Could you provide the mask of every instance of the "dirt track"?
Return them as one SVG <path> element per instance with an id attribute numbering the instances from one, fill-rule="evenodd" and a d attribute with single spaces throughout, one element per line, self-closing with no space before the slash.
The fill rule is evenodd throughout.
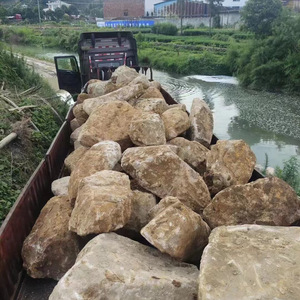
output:
<path id="1" fill-rule="evenodd" d="M 47 81 L 54 90 L 58 90 L 59 89 L 57 79 L 55 67 L 54 63 L 52 63 L 34 58 L 26 56 L 24 56 L 24 58 L 28 65 L 30 66 L 40 75 Z"/>

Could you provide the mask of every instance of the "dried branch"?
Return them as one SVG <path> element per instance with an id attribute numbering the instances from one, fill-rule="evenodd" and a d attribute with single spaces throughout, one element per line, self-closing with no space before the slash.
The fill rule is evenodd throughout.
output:
<path id="1" fill-rule="evenodd" d="M 11 100 L 5 96 L 0 94 L 0 98 L 7 102 L 8 103 L 15 108 L 19 110 L 20 109 L 18 105 Z M 30 120 L 31 125 L 33 126 L 36 131 L 40 132 L 40 131 L 36 125 L 31 121 L 33 120 Z M 24 115 L 24 112 L 22 111 L 19 112 Z"/>
<path id="2" fill-rule="evenodd" d="M 7 109 L 10 111 L 16 111 L 17 110 L 19 112 L 23 111 L 24 109 L 33 108 L 37 107 L 37 105 L 25 105 L 27 106 L 22 106 L 22 107 Z"/>
<path id="3" fill-rule="evenodd" d="M 64 122 L 60 115 L 59 114 L 52 106 L 47 100 L 39 96 L 39 99 L 48 106 L 50 107 L 50 108 L 57 117 L 61 122 L 62 123 Z"/>

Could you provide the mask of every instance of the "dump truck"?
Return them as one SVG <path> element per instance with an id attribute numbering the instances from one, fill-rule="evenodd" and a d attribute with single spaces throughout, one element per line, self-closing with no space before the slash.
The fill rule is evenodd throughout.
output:
<path id="1" fill-rule="evenodd" d="M 73 149 L 69 141 L 72 133 L 70 123 L 74 116 L 71 108 L 45 156 L 25 186 L 0 228 L 0 299 L 23 299 L 40 300 L 48 298 L 57 282 L 52 279 L 34 279 L 28 276 L 22 266 L 21 252 L 24 240 L 30 232 L 42 208 L 53 195 L 51 189 L 51 182 L 65 175 L 64 160 Z M 137 50 L 135 41 L 132 34 L 127 32 L 107 32 L 105 33 L 83 33 L 80 38 L 79 45 L 79 52 L 80 68 L 75 56 L 61 56 L 55 58 L 59 87 L 73 93 L 78 93 L 85 88 L 88 81 L 92 79 L 104 80 L 109 78 L 111 74 L 118 66 L 124 65 L 146 72 L 147 68 L 138 66 Z M 168 104 L 178 104 L 162 87 L 161 92 Z M 255 170 L 250 181 L 264 177 Z M 215 144 L 218 139 L 214 135 L 210 143 Z"/>

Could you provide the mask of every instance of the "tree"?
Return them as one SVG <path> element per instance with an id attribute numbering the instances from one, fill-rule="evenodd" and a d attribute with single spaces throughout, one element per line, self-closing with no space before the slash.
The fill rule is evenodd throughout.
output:
<path id="1" fill-rule="evenodd" d="M 79 15 L 79 12 L 76 6 L 72 5 L 70 5 L 68 9 L 69 16 L 70 15 Z"/>
<path id="2" fill-rule="evenodd" d="M 272 26 L 275 20 L 281 15 L 282 11 L 282 4 L 280 0 L 248 0 L 248 1 L 242 11 L 241 16 L 246 28 L 251 31 L 257 35 L 270 35 L 272 32 Z"/>
<path id="3" fill-rule="evenodd" d="M 220 10 L 222 6 L 222 2 L 225 0 L 206 0 L 209 6 L 210 16 L 210 28 L 211 28 L 213 24 L 213 27 L 220 27 Z M 212 25 L 212 21 L 213 19 L 213 23 Z"/>
<path id="4" fill-rule="evenodd" d="M 64 11 L 60 8 L 56 8 L 54 12 L 54 15 L 56 19 L 56 21 L 60 21 L 62 19 L 64 15 Z"/>

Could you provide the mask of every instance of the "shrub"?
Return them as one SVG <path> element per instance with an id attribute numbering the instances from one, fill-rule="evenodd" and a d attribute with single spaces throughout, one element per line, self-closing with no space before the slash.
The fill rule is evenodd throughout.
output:
<path id="1" fill-rule="evenodd" d="M 178 30 L 176 26 L 170 23 L 157 23 L 159 24 L 155 24 L 152 28 L 152 32 L 158 34 L 162 34 L 174 36 L 177 35 Z"/>
<path id="2" fill-rule="evenodd" d="M 275 171 L 275 175 L 285 181 L 292 187 L 293 187 L 297 194 L 300 196 L 300 163 L 297 158 L 298 157 L 293 156 L 288 160 L 284 162 L 283 170 L 282 168 L 276 167 Z"/>

